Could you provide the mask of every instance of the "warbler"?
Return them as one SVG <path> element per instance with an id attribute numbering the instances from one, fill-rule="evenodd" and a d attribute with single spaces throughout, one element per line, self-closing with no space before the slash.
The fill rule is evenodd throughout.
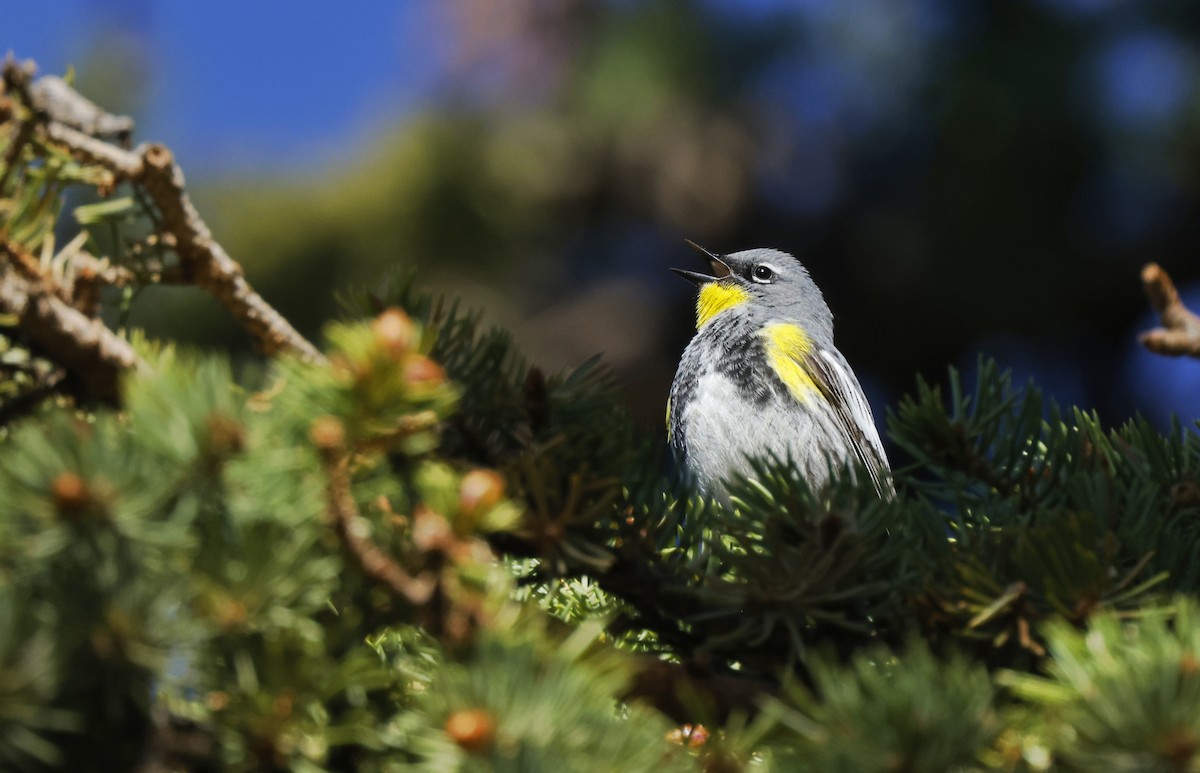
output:
<path id="1" fill-rule="evenodd" d="M 753 249 L 722 256 L 688 241 L 710 262 L 713 276 L 676 268 L 675 272 L 699 286 L 696 304 L 696 332 L 682 355 L 667 405 L 668 440 L 678 459 L 704 492 L 723 498 L 727 496 L 726 481 L 737 475 L 752 477 L 751 459 L 773 459 L 794 464 L 814 491 L 827 482 L 830 470 L 851 462 L 861 462 L 880 496 L 893 496 L 889 465 L 869 406 L 858 379 L 833 341 L 833 316 L 820 290 L 798 259 L 775 249 Z"/>

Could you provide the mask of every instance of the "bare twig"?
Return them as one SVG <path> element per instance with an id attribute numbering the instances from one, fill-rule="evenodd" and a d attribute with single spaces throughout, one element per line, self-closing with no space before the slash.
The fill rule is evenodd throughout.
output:
<path id="1" fill-rule="evenodd" d="M 1184 305 L 1174 284 L 1167 273 L 1158 264 L 1150 263 L 1143 268 L 1141 276 L 1145 291 L 1153 308 L 1161 317 L 1162 327 L 1139 334 L 1139 342 L 1152 352 L 1169 356 L 1185 355 L 1200 359 L 1200 318 Z"/>
<path id="2" fill-rule="evenodd" d="M 77 281 L 85 275 L 92 278 L 106 286 L 123 287 L 138 284 L 138 274 L 127 268 L 115 265 L 105 259 L 100 259 L 82 250 L 78 250 L 71 256 L 71 265 Z"/>
<path id="3" fill-rule="evenodd" d="M 123 128 L 132 128 L 132 121 L 108 114 L 78 94 L 60 78 L 31 84 L 31 68 L 9 60 L 3 67 L 3 88 L 34 113 L 39 138 L 62 147 L 77 158 L 106 169 L 118 179 L 128 180 L 146 192 L 162 219 L 158 224 L 164 242 L 169 242 L 180 258 L 182 271 L 190 282 L 214 295 L 256 340 L 267 356 L 289 351 L 311 361 L 324 361 L 323 355 L 253 289 L 243 274 L 242 267 L 216 242 L 185 191 L 183 174 L 167 147 L 155 144 L 141 145 L 132 152 L 92 135 L 123 134 Z"/>
<path id="4" fill-rule="evenodd" d="M 115 334 L 98 320 L 90 318 L 73 307 L 57 293 L 53 284 L 26 275 L 16 268 L 20 259 L 12 252 L 13 242 L 3 242 L 0 249 L 10 260 L 0 263 L 0 310 L 17 317 L 19 326 L 34 341 L 83 382 L 90 392 L 101 399 L 115 403 L 119 399 L 118 386 L 120 374 L 125 371 L 145 367 L 129 343 Z"/>
<path id="5" fill-rule="evenodd" d="M 124 149 L 51 119 L 47 122 L 40 125 L 45 138 L 67 149 L 76 157 L 86 162 L 96 164 L 125 179 L 133 179 L 141 172 L 141 159 L 137 152 Z"/>
<path id="6" fill-rule="evenodd" d="M 149 194 L 162 216 L 162 228 L 175 236 L 175 249 L 197 285 L 213 294 L 257 340 L 265 353 L 271 355 L 286 351 L 292 351 L 311 361 L 324 361 L 323 355 L 253 289 L 243 275 L 242 269 L 213 238 L 208 228 L 195 209 L 185 191 L 183 173 L 166 146 L 153 144 L 141 147 L 142 170 L 137 180 Z"/>
<path id="7" fill-rule="evenodd" d="M 56 121 L 95 137 L 112 137 L 126 144 L 134 128 L 134 121 L 131 117 L 112 115 L 81 95 L 62 79 L 55 76 L 43 76 L 33 83 L 29 91 L 35 107 L 49 115 L 54 116 Z"/>
<path id="8" fill-rule="evenodd" d="M 12 267 L 24 278 L 29 281 L 45 285 L 45 289 L 66 301 L 65 294 L 53 279 L 45 275 L 37 258 L 26 250 L 20 243 L 7 239 L 0 239 L 0 252 L 7 256 Z"/>
<path id="9" fill-rule="evenodd" d="M 36 67 L 32 61 L 18 62 L 10 53 L 6 58 L 0 76 L 0 83 L 3 87 L 3 93 L 13 94 L 17 100 L 31 109 L 35 108 L 30 90 L 30 86 Z"/>

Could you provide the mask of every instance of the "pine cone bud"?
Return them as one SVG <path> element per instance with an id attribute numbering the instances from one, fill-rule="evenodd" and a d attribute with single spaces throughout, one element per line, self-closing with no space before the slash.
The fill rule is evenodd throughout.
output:
<path id="1" fill-rule="evenodd" d="M 467 515 L 478 515 L 487 511 L 497 505 L 503 496 L 505 488 L 504 478 L 497 472 L 487 469 L 475 469 L 464 475 L 460 483 L 459 504 L 460 510 Z"/>
<path id="2" fill-rule="evenodd" d="M 361 369 L 344 354 L 336 353 L 330 357 L 330 367 L 333 375 L 339 385 L 348 386 L 360 380 L 361 373 Z"/>
<path id="3" fill-rule="evenodd" d="M 345 431 L 342 422 L 333 416 L 324 416 L 316 419 L 311 426 L 309 434 L 310 439 L 321 451 L 332 451 L 341 448 L 345 441 Z"/>
<path id="4" fill-rule="evenodd" d="M 222 458 L 239 453 L 245 449 L 245 432 L 243 426 L 233 418 L 218 412 L 212 412 L 206 421 L 207 435 L 206 451 L 212 456 Z"/>
<path id="5" fill-rule="evenodd" d="M 217 712 L 222 711 L 228 707 L 230 703 L 230 696 L 227 692 L 219 691 L 211 691 L 205 697 L 205 704 L 210 711 Z"/>
<path id="6" fill-rule="evenodd" d="M 412 347 L 415 342 L 415 332 L 413 324 L 404 312 L 394 307 L 384 310 L 372 323 L 371 328 L 377 345 L 388 352 L 393 359 L 400 360 Z"/>
<path id="7" fill-rule="evenodd" d="M 64 472 L 55 477 L 51 485 L 51 495 L 54 505 L 60 516 L 71 521 L 84 516 L 94 503 L 94 497 L 85 480 L 77 474 L 72 472 Z"/>
<path id="8" fill-rule="evenodd" d="M 413 354 L 405 360 L 404 369 L 404 379 L 411 386 L 419 388 L 433 389 L 445 382 L 445 372 L 437 363 L 425 356 Z"/>
<path id="9" fill-rule="evenodd" d="M 471 753 L 481 752 L 490 748 L 494 742 L 495 724 L 490 712 L 480 709 L 467 709 L 454 712 L 446 719 L 444 730 L 459 746 Z"/>

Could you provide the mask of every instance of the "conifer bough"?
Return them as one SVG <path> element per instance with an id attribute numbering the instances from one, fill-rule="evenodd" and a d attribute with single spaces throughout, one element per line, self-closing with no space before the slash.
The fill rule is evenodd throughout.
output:
<path id="1" fill-rule="evenodd" d="M 1062 410 L 983 360 L 970 388 L 953 371 L 944 387 L 923 382 L 888 415 L 889 435 L 909 461 L 896 467 L 897 498 L 884 502 L 843 475 L 816 493 L 783 465 L 759 464 L 754 480 L 732 485 L 736 513 L 701 500 L 665 471 L 662 446 L 632 425 L 610 375 L 595 361 L 553 376 L 525 363 L 504 332 L 482 328 L 478 315 L 397 281 L 348 302 L 363 322 L 330 325 L 323 355 L 255 294 L 191 205 L 171 153 L 156 144 L 127 149 L 133 122 L 106 113 L 59 79 L 33 80 L 31 68 L 7 62 L 0 97 L 0 747 L 0 770 L 289 770 L 853 771 L 1190 770 L 1200 762 L 1200 563 L 1200 439 L 1180 426 L 1164 436 L 1142 420 L 1105 430 L 1093 413 Z M 219 298 L 273 360 L 259 382 L 236 384 L 229 363 L 117 333 L 99 319 L 101 288 L 192 283 Z M 1167 333 L 1146 343 L 1195 356 L 1196 323 L 1161 270 L 1143 275 Z M 68 186 L 86 186 L 103 200 L 73 210 L 82 235 L 60 246 L 54 230 Z M 122 234 L 108 255 L 91 230 L 100 224 Z M 36 408 L 59 393 L 76 398 Z"/>

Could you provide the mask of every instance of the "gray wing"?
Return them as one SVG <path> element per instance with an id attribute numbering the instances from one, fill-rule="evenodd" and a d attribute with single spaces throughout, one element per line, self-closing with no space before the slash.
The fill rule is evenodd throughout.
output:
<path id="1" fill-rule="evenodd" d="M 879 495 L 891 499 L 895 490 L 887 474 L 890 469 L 870 408 L 857 379 L 840 353 L 819 347 L 805 362 L 818 387 L 828 402 L 834 409 L 838 430 L 857 457 L 865 466 Z"/>

